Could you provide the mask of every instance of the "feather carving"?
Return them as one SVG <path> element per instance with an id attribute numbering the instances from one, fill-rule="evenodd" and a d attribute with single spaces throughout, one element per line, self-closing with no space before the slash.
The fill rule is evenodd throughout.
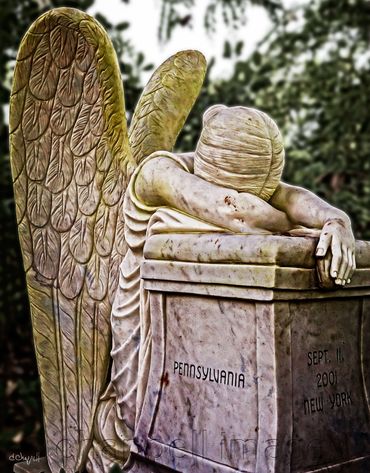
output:
<path id="1" fill-rule="evenodd" d="M 42 227 L 46 225 L 49 219 L 51 207 L 51 194 L 48 189 L 38 182 L 34 182 L 30 181 L 28 186 L 27 207 L 27 213 L 29 220 L 33 225 L 38 227 Z"/>
<path id="2" fill-rule="evenodd" d="M 99 171 L 103 172 L 108 170 L 112 161 L 112 155 L 109 150 L 109 149 L 106 144 L 102 139 L 97 147 L 97 164 Z"/>
<path id="3" fill-rule="evenodd" d="M 72 180 L 73 168 L 73 158 L 70 146 L 70 134 L 62 136 L 52 135 L 52 142 L 50 158 L 50 162 L 45 181 L 45 185 L 51 192 L 55 193 L 60 192 L 66 189 Z"/>
<path id="4" fill-rule="evenodd" d="M 86 268 L 85 265 L 77 261 L 74 257 L 69 248 L 69 233 L 64 233 L 61 238 L 61 252 L 62 258 L 59 267 L 59 271 L 58 278 L 61 292 L 67 299 L 76 299 L 81 292 L 83 285 Z"/>
<path id="5" fill-rule="evenodd" d="M 51 153 L 51 145 L 52 139 L 51 130 L 49 129 L 42 135 L 41 135 L 40 139 L 28 142 L 27 145 L 26 168 L 28 177 L 32 180 L 39 181 L 43 180 L 46 174 L 49 162 L 49 158 Z"/>
<path id="6" fill-rule="evenodd" d="M 11 162 L 12 170 L 12 175 L 14 180 L 17 179 L 24 168 L 25 164 L 25 145 L 22 130 L 18 127 L 10 136 L 10 145 L 14 151 L 13 158 Z"/>
<path id="7" fill-rule="evenodd" d="M 99 189 L 99 185 L 95 179 L 90 184 L 86 185 L 82 185 L 78 186 L 78 206 L 81 212 L 86 215 L 92 215 L 96 210 L 99 203 L 101 197 L 101 193 Z"/>
<path id="8" fill-rule="evenodd" d="M 84 77 L 84 73 L 78 69 L 75 63 L 72 63 L 71 67 L 67 69 L 62 69 L 60 76 L 57 93 L 59 99 L 64 106 L 69 107 L 75 105 L 80 101 L 82 93 Z"/>
<path id="9" fill-rule="evenodd" d="M 84 97 L 85 101 L 89 104 L 94 104 L 97 100 L 99 96 L 98 79 L 97 72 L 95 67 L 90 67 L 86 75 L 84 83 Z"/>
<path id="10" fill-rule="evenodd" d="M 81 263 L 87 263 L 90 259 L 92 253 L 93 247 L 93 238 L 94 220 L 94 216 L 88 216 L 81 214 L 79 214 L 69 234 L 69 238 L 70 250 L 76 260 Z"/>
<path id="11" fill-rule="evenodd" d="M 51 220 L 51 224 L 56 231 L 60 232 L 66 232 L 70 230 L 75 221 L 78 208 L 77 199 L 77 188 L 76 183 L 72 182 L 65 191 L 62 191 L 57 194 L 53 194 L 52 197 Z"/>
<path id="12" fill-rule="evenodd" d="M 124 186 L 134 165 L 128 143 L 122 84 L 118 65 L 111 42 L 99 24 L 89 16 L 77 10 L 62 8 L 47 12 L 32 25 L 22 41 L 17 60 L 10 112 L 11 159 L 20 238 L 30 300 L 33 329 L 41 386 L 48 460 L 51 472 L 59 473 L 61 467 L 68 473 L 82 472 L 92 437 L 94 414 L 101 394 L 106 385 L 106 377 L 109 365 L 111 304 L 117 283 L 117 275 L 111 275 L 109 268 L 116 270 L 122 257 L 114 249 L 117 215 L 123 200 Z M 103 198 L 102 189 L 113 194 Z"/>
<path id="13" fill-rule="evenodd" d="M 93 106 L 84 102 L 79 113 L 77 119 L 75 126 L 74 126 L 71 138 L 71 150 L 76 156 L 80 156 L 84 155 L 90 151 L 95 148 L 99 141 L 99 135 L 90 133 L 92 130 L 90 124 L 91 117 L 93 109 Z"/>
<path id="14" fill-rule="evenodd" d="M 95 49 L 88 43 L 83 35 L 79 33 L 78 36 L 78 41 L 76 54 L 75 61 L 77 67 L 81 72 L 86 73 L 90 66 L 94 57 L 95 53 Z"/>
<path id="15" fill-rule="evenodd" d="M 29 89 L 33 96 L 42 101 L 50 99 L 54 97 L 58 82 L 59 74 L 59 69 L 51 57 L 50 48 L 50 39 L 48 35 L 44 35 L 37 47 L 36 51 L 33 57 L 32 64 L 31 73 L 29 81 Z"/>
<path id="16" fill-rule="evenodd" d="M 96 149 L 94 148 L 82 156 L 75 156 L 74 160 L 75 180 L 78 185 L 83 186 L 88 186 L 93 180 L 96 174 L 96 161 L 95 159 Z"/>
<path id="17" fill-rule="evenodd" d="M 129 138 L 134 158 L 137 163 L 150 154 L 159 150 L 171 151 L 190 111 L 199 94 L 206 70 L 206 62 L 204 57 L 199 51 L 181 51 L 172 56 L 155 71 L 144 90 L 136 107 L 129 130 Z"/>
<path id="18" fill-rule="evenodd" d="M 98 253 L 102 256 L 106 256 L 110 254 L 112 250 L 114 240 L 117 216 L 116 207 L 112 207 L 108 206 L 103 202 L 101 202 L 98 208 L 94 230 L 94 242 Z"/>
<path id="19" fill-rule="evenodd" d="M 10 106 L 12 110 L 12 115 L 8 118 L 10 118 L 10 122 L 9 127 L 11 133 L 15 132 L 18 128 L 21 122 L 24 109 L 26 94 L 26 87 L 24 87 L 17 92 L 13 92 L 10 97 Z"/>
<path id="20" fill-rule="evenodd" d="M 65 26 L 60 25 L 52 29 L 50 33 L 50 39 L 48 43 L 50 47 L 50 51 L 53 61 L 59 69 L 64 69 L 70 66 L 75 57 L 76 53 L 77 43 L 78 39 L 77 35 L 77 31 L 71 31 L 71 29 Z"/>
<path id="21" fill-rule="evenodd" d="M 95 300 L 99 301 L 103 301 L 107 294 L 108 282 L 109 267 L 109 263 L 108 258 L 100 257 L 100 255 L 94 254 L 90 259 L 87 266 L 86 277 L 86 284 L 87 290 L 91 297 Z"/>
<path id="22" fill-rule="evenodd" d="M 53 100 L 51 99 L 43 101 L 36 98 L 30 93 L 29 89 L 27 89 L 26 97 L 24 106 L 22 122 L 23 127 L 24 137 L 27 140 L 34 140 L 39 138 L 46 130 L 49 124 L 53 104 Z"/>
<path id="23" fill-rule="evenodd" d="M 54 134 L 62 136 L 71 130 L 75 122 L 78 110 L 78 104 L 71 106 L 67 106 L 63 105 L 58 95 L 56 95 L 51 116 L 50 127 Z"/>
<path id="24" fill-rule="evenodd" d="M 119 171 L 118 167 L 119 163 L 113 162 L 109 169 L 102 188 L 102 192 L 104 201 L 107 205 L 112 206 L 117 204 L 121 196 L 124 185 L 123 175 Z"/>
<path id="25" fill-rule="evenodd" d="M 25 197 L 27 194 L 28 184 L 26 172 L 25 168 L 23 168 L 19 175 L 14 180 L 13 185 L 15 195 L 23 196 L 20 198 L 15 200 L 16 214 L 18 224 L 23 218 L 26 212 L 27 206 L 27 200 Z M 14 169 L 16 165 L 12 165 L 12 169 Z M 11 141 L 11 145 L 14 145 L 14 142 Z M 14 179 L 14 174 L 12 178 Z"/>
<path id="26" fill-rule="evenodd" d="M 29 80 L 29 78 L 31 67 L 31 61 L 32 57 L 29 57 L 22 60 L 19 60 L 17 69 L 15 72 L 13 80 L 13 94 L 17 93 L 18 92 L 26 86 Z"/>
<path id="27" fill-rule="evenodd" d="M 27 271 L 31 268 L 33 259 L 33 252 L 31 235 L 29 223 L 27 218 L 23 218 L 19 224 L 18 229 L 19 238 L 21 246 L 25 270 Z"/>
<path id="28" fill-rule="evenodd" d="M 34 259 L 33 263 L 36 270 L 40 275 L 49 280 L 54 280 L 58 273 L 58 269 L 60 254 L 60 236 L 51 226 L 37 227 L 32 226 L 32 239 Z"/>

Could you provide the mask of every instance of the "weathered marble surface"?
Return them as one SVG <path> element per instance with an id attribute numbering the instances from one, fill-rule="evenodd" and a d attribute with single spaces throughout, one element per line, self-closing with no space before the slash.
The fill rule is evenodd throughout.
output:
<path id="1" fill-rule="evenodd" d="M 151 325 L 153 338 L 150 376 L 142 414 L 137 426 L 135 451 L 140 455 L 172 468 L 176 471 L 225 473 L 235 471 L 252 473 L 355 472 L 369 471 L 370 455 L 369 391 L 370 387 L 370 288 L 367 269 L 370 265 L 367 243 L 357 242 L 362 252 L 357 263 L 363 268 L 355 273 L 350 286 L 336 290 L 322 290 L 317 287 L 314 270 L 307 268 L 287 268 L 274 266 L 270 254 L 279 255 L 281 265 L 285 254 L 290 265 L 294 263 L 288 247 L 298 243 L 287 237 L 281 238 L 273 254 L 271 247 L 267 265 L 263 265 L 263 255 L 252 252 L 254 236 L 235 237 L 235 246 L 243 239 L 253 261 L 252 272 L 248 272 L 248 264 L 205 263 L 146 260 L 141 268 L 145 288 L 150 294 Z M 266 275 L 280 270 L 280 279 L 269 280 Z M 165 235 L 166 241 L 182 240 L 176 236 Z M 308 262 L 307 258 L 299 253 L 298 262 Z M 152 256 L 163 257 L 163 251 L 153 252 Z M 231 236 L 226 252 L 233 249 Z M 312 278 L 300 278 L 308 271 Z"/>
<path id="2" fill-rule="evenodd" d="M 177 282 L 188 283 L 195 282 L 228 285 L 233 281 L 232 285 L 254 287 L 309 290 L 319 287 L 316 268 L 315 250 L 318 238 L 268 235 L 240 235 L 216 234 L 186 234 L 160 234 L 151 236 L 147 241 L 144 248 L 145 261 L 141 268 L 142 276 L 147 279 L 173 280 Z M 370 241 L 356 241 L 356 258 L 357 270 L 352 276 L 350 285 L 345 287 L 358 288 L 370 285 Z M 155 266 L 151 265 L 151 260 L 156 260 Z M 198 265 L 190 264 L 197 261 Z"/>
<path id="3" fill-rule="evenodd" d="M 147 241 L 144 248 L 144 255 L 146 259 L 179 261 L 206 263 L 240 263 L 269 265 L 273 264 L 283 267 L 314 268 L 316 264 L 315 251 L 319 238 L 307 237 L 297 237 L 274 235 L 255 235 L 187 233 L 185 238 L 183 234 L 172 234 L 165 233 L 151 236 Z M 356 260 L 357 268 L 370 268 L 370 241 L 356 240 Z"/>

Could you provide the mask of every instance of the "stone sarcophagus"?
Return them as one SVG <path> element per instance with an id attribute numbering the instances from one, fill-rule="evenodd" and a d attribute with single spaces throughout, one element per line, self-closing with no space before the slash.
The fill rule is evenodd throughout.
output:
<path id="1" fill-rule="evenodd" d="M 370 370 L 370 244 L 357 241 L 356 246 L 358 267 L 349 286 L 344 289 L 318 289 L 314 257 L 315 239 L 271 236 L 213 235 L 173 235 L 154 235 L 148 239 L 144 252 L 146 259 L 141 267 L 142 287 L 149 297 L 151 328 L 153 337 L 149 378 L 141 414 L 137 423 L 133 450 L 139 458 L 183 472 L 210 472 L 225 473 L 238 471 L 251 473 L 322 472 L 368 472 L 370 467 L 370 431 L 369 408 Z"/>

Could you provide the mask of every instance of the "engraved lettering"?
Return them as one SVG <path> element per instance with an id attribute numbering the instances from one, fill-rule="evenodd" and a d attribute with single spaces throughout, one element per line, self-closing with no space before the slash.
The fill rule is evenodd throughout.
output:
<path id="1" fill-rule="evenodd" d="M 203 381 L 206 381 L 214 383 L 223 384 L 237 388 L 245 388 L 245 377 L 244 373 L 235 372 L 230 370 L 227 371 L 214 368 L 206 367 L 202 365 L 196 365 L 186 362 L 174 361 L 173 372 L 180 376 L 192 378 Z"/>
<path id="2" fill-rule="evenodd" d="M 324 406 L 323 397 L 321 394 L 321 396 L 313 398 L 308 399 L 304 399 L 304 411 L 305 415 L 318 413 L 319 412 L 323 412 L 324 410 Z"/>
<path id="3" fill-rule="evenodd" d="M 335 370 L 328 372 L 318 373 L 316 374 L 317 382 L 317 387 L 320 388 L 324 388 L 330 385 L 333 386 L 337 384 L 337 374 L 336 370 Z"/>
<path id="4" fill-rule="evenodd" d="M 234 373 L 230 371 L 228 371 L 227 378 L 227 384 L 230 385 L 234 385 Z"/>
<path id="5" fill-rule="evenodd" d="M 350 406 L 353 405 L 352 397 L 352 393 L 347 391 L 343 391 L 345 392 L 337 392 L 333 395 L 329 395 L 328 398 L 330 404 L 330 408 L 332 409 L 337 408 L 342 408 L 346 406 Z"/>
<path id="6" fill-rule="evenodd" d="M 322 364 L 326 364 L 330 363 L 330 360 L 328 356 L 328 351 L 329 350 L 325 349 L 323 350 L 319 350 L 309 351 L 307 354 L 308 362 L 307 360 L 307 365 L 310 366 Z"/>
<path id="7" fill-rule="evenodd" d="M 307 367 L 311 370 L 315 380 L 314 386 L 318 391 L 318 396 L 312 393 L 312 397 L 304 397 L 303 402 L 303 410 L 305 415 L 314 415 L 325 412 L 325 408 L 329 410 L 348 408 L 353 405 L 353 397 L 351 391 L 339 390 L 333 392 L 332 388 L 341 384 L 341 368 L 315 372 L 317 368 L 323 367 L 333 361 L 337 366 L 345 362 L 343 351 L 344 342 L 340 346 L 335 346 L 329 350 L 325 348 L 320 348 L 306 352 L 306 359 Z"/>
<path id="8" fill-rule="evenodd" d="M 243 373 L 241 373 L 240 375 L 239 373 L 238 384 L 238 388 L 244 388 L 245 386 L 245 377 Z"/>
<path id="9" fill-rule="evenodd" d="M 333 409 L 335 405 L 335 395 L 333 395 L 333 396 L 329 394 L 329 401 L 331 405 L 331 409 Z"/>
<path id="10" fill-rule="evenodd" d="M 343 353 L 342 352 L 342 348 L 340 347 L 338 347 L 336 351 L 336 356 L 338 364 L 339 363 L 343 363 L 344 361 Z"/>
<path id="11" fill-rule="evenodd" d="M 218 383 L 219 381 L 219 370 L 213 369 L 213 374 L 215 382 Z"/>

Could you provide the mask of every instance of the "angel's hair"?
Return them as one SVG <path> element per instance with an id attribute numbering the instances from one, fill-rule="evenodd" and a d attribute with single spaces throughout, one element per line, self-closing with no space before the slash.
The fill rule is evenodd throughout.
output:
<path id="1" fill-rule="evenodd" d="M 203 116 L 203 129 L 195 151 L 194 173 L 206 180 L 222 186 L 232 188 L 240 192 L 248 192 L 258 196 L 267 201 L 271 197 L 280 181 L 284 163 L 284 149 L 282 137 L 276 123 L 265 113 L 255 109 L 240 106 L 236 107 L 227 107 L 223 105 L 215 105 L 206 110 Z"/>

